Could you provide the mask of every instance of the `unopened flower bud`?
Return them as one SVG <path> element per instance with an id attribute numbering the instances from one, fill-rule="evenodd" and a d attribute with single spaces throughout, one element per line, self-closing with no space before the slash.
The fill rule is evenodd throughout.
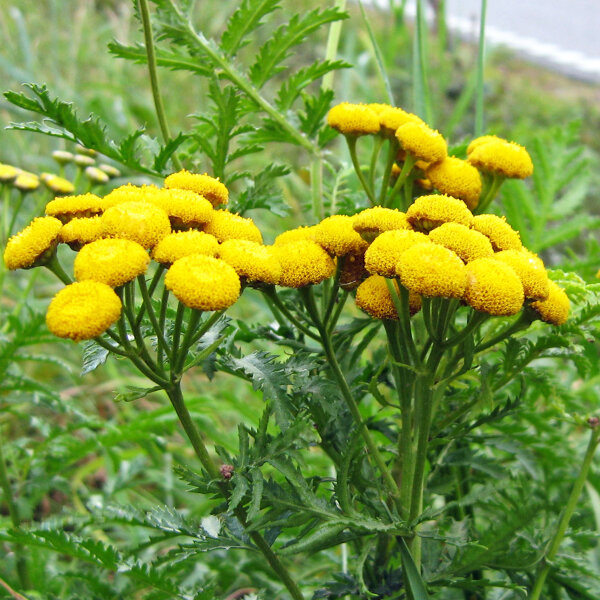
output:
<path id="1" fill-rule="evenodd" d="M 590 416 L 587 421 L 589 426 L 592 428 L 596 428 L 600 423 L 600 418 L 599 418 L 595 416 Z"/>
<path id="2" fill-rule="evenodd" d="M 13 181 L 17 177 L 19 173 L 17 169 L 11 165 L 3 164 L 0 163 L 0 183 L 9 183 Z"/>
<path id="3" fill-rule="evenodd" d="M 68 164 L 74 160 L 74 156 L 71 152 L 59 150 L 55 150 L 57 151 L 52 152 L 52 156 L 55 161 L 61 165 Z"/>
<path id="4" fill-rule="evenodd" d="M 234 470 L 234 466 L 230 464 L 223 464 L 220 468 L 220 473 L 224 480 L 229 480 L 232 478 Z"/>
<path id="5" fill-rule="evenodd" d="M 102 184 L 108 182 L 110 176 L 103 170 L 94 166 L 89 166 L 85 168 L 85 175 L 93 182 L 98 184 Z"/>
<path id="6" fill-rule="evenodd" d="M 86 155 L 90 157 L 94 157 L 98 154 L 95 150 L 87 148 L 77 143 L 75 148 L 77 153 L 79 154 Z"/>
<path id="7" fill-rule="evenodd" d="M 75 164 L 81 167 L 93 166 L 95 164 L 95 160 L 91 157 L 86 155 L 80 154 L 76 154 L 74 160 Z"/>
<path id="8" fill-rule="evenodd" d="M 74 185 L 66 179 L 50 173 L 42 173 L 40 178 L 45 185 L 55 194 L 60 196 L 72 194 L 75 189 Z"/>
<path id="9" fill-rule="evenodd" d="M 40 184 L 40 180 L 36 175 L 27 173 L 21 173 L 13 180 L 12 185 L 19 190 L 24 193 L 33 192 L 38 188 Z"/>
<path id="10" fill-rule="evenodd" d="M 111 178 L 115 178 L 120 176 L 121 172 L 115 167 L 111 165 L 105 164 L 101 164 L 100 163 L 99 168 Z"/>

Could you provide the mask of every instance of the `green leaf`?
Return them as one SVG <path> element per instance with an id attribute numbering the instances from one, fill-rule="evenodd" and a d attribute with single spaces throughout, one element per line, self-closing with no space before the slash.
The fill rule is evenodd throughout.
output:
<path id="1" fill-rule="evenodd" d="M 127 392 L 120 392 L 115 394 L 114 399 L 117 402 L 129 402 L 134 401 L 138 399 L 146 397 L 148 394 L 162 390 L 162 386 L 155 386 L 150 388 L 133 386 L 127 386 Z"/>
<path id="2" fill-rule="evenodd" d="M 236 200 L 232 201 L 229 210 L 243 215 L 246 211 L 259 208 L 266 209 L 275 214 L 281 216 L 285 216 L 289 214 L 290 208 L 284 201 L 281 191 L 276 188 L 276 180 L 281 177 L 287 175 L 290 171 L 288 167 L 275 163 L 266 166 L 264 169 L 254 176 L 253 180 L 248 184 L 244 191 Z"/>
<path id="3" fill-rule="evenodd" d="M 155 157 L 152 168 L 157 172 L 164 174 L 167 164 L 169 160 L 183 142 L 191 136 L 180 133 L 176 137 L 168 141 L 166 145 L 162 147 L 158 154 Z"/>
<path id="4" fill-rule="evenodd" d="M 425 584 L 415 564 L 411 554 L 406 544 L 405 540 L 401 537 L 399 541 L 399 546 L 402 559 L 403 571 L 405 583 L 412 596 L 413 600 L 428 600 L 429 597 L 426 590 Z"/>
<path id="5" fill-rule="evenodd" d="M 91 340 L 84 343 L 83 352 L 83 359 L 81 371 L 81 376 L 86 375 L 100 366 L 105 363 L 110 352 L 105 348 L 99 345 L 96 341 Z"/>

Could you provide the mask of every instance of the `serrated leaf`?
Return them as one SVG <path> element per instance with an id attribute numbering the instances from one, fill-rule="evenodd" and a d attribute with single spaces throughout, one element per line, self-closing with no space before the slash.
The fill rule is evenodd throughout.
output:
<path id="1" fill-rule="evenodd" d="M 275 163 L 268 165 L 253 178 L 244 191 L 237 199 L 232 202 L 229 208 L 232 212 L 236 212 L 242 215 L 249 210 L 261 208 L 266 209 L 275 214 L 281 216 L 286 216 L 290 211 L 289 206 L 284 202 L 282 194 L 276 187 L 276 179 L 286 175 L 290 172 L 289 167 Z"/>
<path id="2" fill-rule="evenodd" d="M 415 564 L 404 538 L 399 538 L 399 547 L 402 558 L 403 572 L 406 585 L 411 594 L 412 600 L 428 600 L 429 598 L 424 582 Z"/>
<path id="3" fill-rule="evenodd" d="M 99 345 L 96 341 L 90 340 L 84 344 L 82 361 L 81 376 L 86 375 L 100 366 L 105 363 L 110 352 L 105 348 Z"/>
<path id="4" fill-rule="evenodd" d="M 131 402 L 141 398 L 145 398 L 148 394 L 162 390 L 162 386 L 156 386 L 148 388 L 147 387 L 127 386 L 127 391 L 123 392 L 119 392 L 114 395 L 114 402 Z"/>
<path id="5" fill-rule="evenodd" d="M 183 142 L 187 140 L 190 136 L 179 132 L 178 136 L 168 141 L 166 145 L 163 146 L 155 157 L 152 168 L 157 172 L 164 173 L 168 162 Z"/>

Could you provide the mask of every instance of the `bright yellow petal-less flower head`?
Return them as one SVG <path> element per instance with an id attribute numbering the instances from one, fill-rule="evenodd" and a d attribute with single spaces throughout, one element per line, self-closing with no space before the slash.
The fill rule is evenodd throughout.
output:
<path id="1" fill-rule="evenodd" d="M 163 238 L 171 232 L 171 228 L 169 218 L 166 212 L 158 207 L 146 202 L 127 202 L 122 204 L 118 204 L 106 210 L 102 216 L 102 223 L 104 234 L 108 237 L 127 239 L 137 242 L 145 248 L 152 248 Z"/>
<path id="2" fill-rule="evenodd" d="M 275 238 L 274 245 L 277 246 L 283 245 L 291 242 L 302 241 L 315 241 L 316 226 L 301 226 L 294 229 L 286 231 L 280 234 Z"/>
<path id="3" fill-rule="evenodd" d="M 383 111 L 391 107 L 391 105 L 383 103 L 370 103 L 366 105 L 369 109 L 373 110 L 376 114 L 380 115 Z"/>
<path id="4" fill-rule="evenodd" d="M 364 210 L 353 216 L 353 229 L 359 233 L 375 234 L 390 230 L 397 230 L 410 229 L 406 214 L 396 209 L 390 209 L 379 206 L 375 206 Z"/>
<path id="5" fill-rule="evenodd" d="M 328 125 L 345 135 L 352 136 L 356 136 L 379 133 L 380 128 L 379 115 L 365 104 L 353 104 L 345 102 L 332 107 L 328 114 L 327 119 Z"/>
<path id="6" fill-rule="evenodd" d="M 509 316 L 517 313 L 522 309 L 524 298 L 523 286 L 520 279 L 513 269 L 509 266 L 492 258 L 481 258 L 469 263 L 466 267 L 468 276 L 467 285 L 463 299 L 468 304 L 476 310 L 495 316 Z"/>
<path id="7" fill-rule="evenodd" d="M 59 219 L 64 223 L 74 218 L 91 217 L 102 213 L 101 198 L 94 194 L 88 193 L 83 195 L 65 196 L 56 198 L 47 204 L 45 211 L 48 216 L 52 216 Z"/>
<path id="8" fill-rule="evenodd" d="M 430 243 L 429 238 L 425 234 L 409 230 L 392 230 L 381 233 L 371 244 L 365 254 L 365 268 L 369 273 L 381 275 L 387 277 L 396 277 L 396 267 L 402 255 L 407 249 L 416 244 Z"/>
<path id="9" fill-rule="evenodd" d="M 443 194 L 447 194 L 464 201 L 468 208 L 472 210 L 475 209 L 478 203 L 482 189 L 482 184 L 481 177 L 477 169 L 465 161 L 455 157 L 446 157 L 446 158 L 429 166 L 426 170 L 426 174 L 433 187 Z"/>
<path id="10" fill-rule="evenodd" d="M 301 240 L 281 245 L 273 246 L 275 254 L 283 268 L 279 285 L 286 287 L 299 288 L 311 284 L 317 284 L 333 275 L 335 268 L 335 263 L 329 254 L 320 246 L 314 242 L 307 240 Z"/>
<path id="11" fill-rule="evenodd" d="M 445 223 L 430 232 L 429 237 L 432 241 L 453 251 L 466 263 L 470 262 L 478 258 L 489 257 L 494 254 L 491 243 L 487 237 L 479 232 L 457 223 Z"/>
<path id="12" fill-rule="evenodd" d="M 84 172 L 87 178 L 94 184 L 106 184 L 109 180 L 109 175 L 103 170 L 97 167 L 93 166 L 86 167 Z"/>
<path id="13" fill-rule="evenodd" d="M 172 228 L 176 230 L 193 228 L 208 223 L 212 218 L 213 212 L 213 206 L 207 199 L 190 190 L 176 189 L 161 189 L 158 193 L 150 197 L 148 201 L 153 204 L 163 209 L 169 216 L 171 222 Z"/>
<path id="14" fill-rule="evenodd" d="M 339 256 L 344 256 L 350 254 L 363 254 L 368 246 L 367 242 L 353 229 L 353 218 L 345 215 L 334 215 L 324 219 L 315 228 L 315 241 L 332 255 Z"/>
<path id="15" fill-rule="evenodd" d="M 491 214 L 476 215 L 473 219 L 473 229 L 487 236 L 490 240 L 495 251 L 508 250 L 520 250 L 522 246 L 519 233 L 513 229 L 506 221 L 504 216 L 501 217 Z"/>
<path id="16" fill-rule="evenodd" d="M 0 183 L 9 183 L 13 181 L 18 176 L 19 172 L 17 168 L 11 165 L 4 164 L 0 163 Z"/>
<path id="17" fill-rule="evenodd" d="M 67 223 L 63 225 L 59 235 L 59 242 L 68 244 L 74 250 L 79 251 L 82 246 L 99 239 L 103 237 L 103 230 L 101 218 L 98 214 L 97 216 L 91 217 L 73 218 Z"/>
<path id="18" fill-rule="evenodd" d="M 446 195 L 427 195 L 416 198 L 414 202 L 407 210 L 407 218 L 412 227 L 416 230 L 421 231 L 428 232 L 444 223 L 451 222 L 462 224 L 467 227 L 471 227 L 473 222 L 473 216 L 463 201 Z"/>
<path id="19" fill-rule="evenodd" d="M 374 318 L 385 320 L 398 320 L 398 315 L 387 285 L 385 277 L 377 275 L 372 275 L 360 284 L 356 292 L 356 305 Z M 421 308 L 421 299 L 419 295 L 409 291 L 409 309 L 411 315 L 415 314 Z M 398 285 L 394 280 L 393 284 L 398 292 Z"/>
<path id="20" fill-rule="evenodd" d="M 114 206 L 128 202 L 145 202 L 156 195 L 160 193 L 160 189 L 153 185 L 149 185 L 137 186 L 129 183 L 116 188 L 102 198 L 100 204 L 102 212 Z"/>
<path id="21" fill-rule="evenodd" d="M 146 250 L 136 242 L 124 239 L 100 239 L 84 246 L 77 255 L 74 262 L 74 271 L 75 279 L 79 281 L 90 280 L 104 283 L 114 288 L 121 286 L 146 272 L 150 258 Z"/>
<path id="22" fill-rule="evenodd" d="M 241 285 L 239 277 L 233 268 L 224 261 L 213 257 L 195 254 L 176 260 L 165 275 L 165 286 L 185 305 L 196 310 L 205 311 L 213 311 L 225 309 L 234 304 L 240 295 Z"/>
<path id="23" fill-rule="evenodd" d="M 409 113 L 398 107 L 390 107 L 392 106 L 386 108 L 379 113 L 379 119 L 382 132 L 388 134 L 394 135 L 398 128 L 409 122 L 424 123 L 416 114 Z"/>
<path id="24" fill-rule="evenodd" d="M 195 254 L 199 254 L 209 256 L 216 256 L 219 248 L 219 243 L 215 237 L 207 233 L 194 230 L 180 231 L 172 233 L 164 237 L 152 250 L 152 258 L 156 261 L 163 264 L 171 264 L 183 257 Z"/>
<path id="25" fill-rule="evenodd" d="M 24 194 L 35 191 L 39 188 L 40 182 L 39 178 L 34 173 L 20 172 L 17 176 L 11 183 L 13 187 L 17 189 Z"/>
<path id="26" fill-rule="evenodd" d="M 26 228 L 9 239 L 4 252 L 4 261 L 7 268 L 11 270 L 31 268 L 42 262 L 46 256 L 53 252 L 58 242 L 58 238 L 62 225 L 60 221 L 52 217 L 40 217 L 34 219 Z"/>
<path id="27" fill-rule="evenodd" d="M 555 325 L 563 325 L 568 319 L 570 307 L 570 301 L 565 291 L 553 281 L 549 281 L 549 294 L 547 300 L 533 302 L 530 306 L 537 312 L 542 321 Z"/>
<path id="28" fill-rule="evenodd" d="M 409 121 L 398 128 L 395 133 L 397 139 L 404 150 L 409 154 L 416 158 L 424 161 L 433 163 L 444 159 L 447 155 L 447 143 L 441 134 L 424 123 L 420 122 Z"/>
<path id="29" fill-rule="evenodd" d="M 533 172 L 533 164 L 530 156 L 525 148 L 513 142 L 500 141 L 491 141 L 475 148 L 468 157 L 468 162 L 481 171 L 488 172 L 505 177 L 523 179 L 530 176 Z"/>
<path id="30" fill-rule="evenodd" d="M 212 177 L 207 174 L 197 174 L 191 173 L 185 170 L 167 176 L 164 183 L 166 188 L 174 188 L 193 191 L 207 199 L 214 207 L 223 204 L 227 204 L 229 197 L 229 193 L 227 187 L 217 178 Z"/>
<path id="31" fill-rule="evenodd" d="M 494 135 L 485 135 L 476 138 L 470 142 L 467 148 L 467 155 L 469 155 L 477 148 L 482 145 L 489 143 L 489 142 L 502 141 L 507 142 L 504 139 Z"/>
<path id="32" fill-rule="evenodd" d="M 273 285 L 278 284 L 281 278 L 282 269 L 273 247 L 261 245 L 247 240 L 227 240 L 221 244 L 218 250 L 218 256 L 234 268 L 238 275 L 250 282 L 260 282 Z"/>
<path id="33" fill-rule="evenodd" d="M 430 297 L 462 298 L 467 282 L 467 276 L 464 263 L 455 253 L 448 249 L 430 242 L 425 244 L 417 244 L 411 247 L 402 254 L 397 266 L 397 272 L 403 285 L 412 292 Z"/>
<path id="34" fill-rule="evenodd" d="M 66 179 L 50 173 L 42 173 L 40 178 L 45 185 L 56 195 L 61 196 L 72 194 L 76 188 L 71 182 Z"/>
<path id="35" fill-rule="evenodd" d="M 507 250 L 498 252 L 494 255 L 494 259 L 502 262 L 508 265 L 514 270 L 521 280 L 525 294 L 525 298 L 535 300 L 543 300 L 547 299 L 549 292 L 549 279 L 543 262 L 536 254 L 532 253 L 525 249 L 519 250 Z"/>
<path id="36" fill-rule="evenodd" d="M 203 230 L 217 238 L 219 242 L 223 242 L 229 239 L 243 239 L 262 244 L 262 235 L 252 219 L 241 217 L 240 215 L 223 210 L 215 210 L 209 223 L 204 226 Z"/>
<path id="37" fill-rule="evenodd" d="M 122 307 L 120 299 L 111 287 L 103 283 L 92 281 L 84 281 L 71 284 L 62 289 L 52 300 L 47 311 L 46 322 L 49 329 L 55 336 L 71 339 L 77 342 L 94 338 L 100 335 L 119 319 Z"/>

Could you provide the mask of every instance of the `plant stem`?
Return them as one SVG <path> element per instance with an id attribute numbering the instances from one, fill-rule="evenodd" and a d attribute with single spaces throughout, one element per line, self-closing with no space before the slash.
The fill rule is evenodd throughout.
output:
<path id="1" fill-rule="evenodd" d="M 475 209 L 474 208 L 473 214 L 481 214 L 486 210 L 497 194 L 501 186 L 505 179 L 505 177 L 500 175 L 491 175 L 492 179 L 487 188 L 483 192 L 483 196 Z"/>
<path id="2" fill-rule="evenodd" d="M 485 38 L 485 29 L 487 5 L 487 0 L 481 0 L 480 30 L 479 35 L 478 53 L 477 74 L 475 129 L 475 137 L 483 136 L 484 122 L 484 60 Z"/>
<path id="3" fill-rule="evenodd" d="M 160 327 L 160 325 L 157 319 L 156 314 L 152 305 L 150 294 L 146 284 L 145 275 L 143 274 L 138 276 L 138 282 L 142 296 L 143 304 L 157 336 L 158 344 L 167 355 L 169 351 L 169 346 L 164 334 L 164 329 Z M 134 326 L 138 327 L 140 319 L 138 315 Z M 140 309 L 140 314 L 143 314 Z"/>
<path id="4" fill-rule="evenodd" d="M 325 60 L 332 61 L 336 58 L 342 26 L 342 20 L 337 20 L 330 25 L 327 42 Z M 323 76 L 321 87 L 322 90 L 327 90 L 332 89 L 334 71 L 330 71 Z M 334 6 L 342 11 L 346 9 L 346 0 L 335 0 Z"/>
<path id="5" fill-rule="evenodd" d="M 323 189 L 322 185 L 323 169 L 323 160 L 321 156 L 317 156 L 312 160 L 311 167 L 311 188 L 314 214 L 316 219 L 320 221 L 324 218 L 323 201 Z"/>
<path id="6" fill-rule="evenodd" d="M 412 155 L 407 155 L 403 164 L 402 169 L 385 203 L 385 206 L 388 207 L 392 206 L 394 198 L 401 188 L 410 174 L 413 167 L 417 160 Z"/>
<path id="7" fill-rule="evenodd" d="M 387 161 L 385 166 L 379 195 L 378 204 L 382 206 L 386 206 L 386 196 L 390 182 L 391 173 L 396 157 L 398 151 L 399 145 L 395 137 L 389 139 L 389 143 Z"/>
<path id="8" fill-rule="evenodd" d="M 345 136 L 347 143 L 351 159 L 357 176 L 364 190 L 367 195 L 372 206 L 376 206 L 376 199 L 373 192 L 368 183 L 361 169 L 361 166 L 358 160 L 356 149 L 357 137 L 348 135 L 350 136 Z"/>
<path id="9" fill-rule="evenodd" d="M 72 280 L 67 274 L 62 267 L 57 258 L 56 254 L 54 254 L 48 263 L 44 265 L 47 268 L 66 285 L 72 284 Z"/>
<path id="10" fill-rule="evenodd" d="M 157 117 L 164 143 L 168 143 L 171 138 L 170 134 L 158 81 L 156 60 L 152 30 L 148 4 L 147 0 L 139 0 L 139 8 L 143 27 L 149 74 L 153 98 Z M 182 170 L 182 165 L 175 153 L 172 156 L 173 163 L 178 170 Z"/>
<path id="11" fill-rule="evenodd" d="M 587 450 L 578 475 L 570 494 L 564 510 L 558 523 L 556 531 L 539 569 L 534 587 L 529 597 L 529 600 L 539 600 L 541 596 L 546 578 L 550 571 L 552 561 L 555 557 L 562 541 L 571 518 L 575 510 L 579 498 L 586 481 L 599 440 L 600 434 L 600 427 L 597 426 L 592 428 Z"/>
<path id="12" fill-rule="evenodd" d="M 319 336 L 314 333 L 306 326 L 297 319 L 285 306 L 277 294 L 276 290 L 273 288 L 268 288 L 263 290 L 263 294 L 272 301 L 275 306 L 296 328 L 307 336 L 317 341 L 320 341 Z"/>

